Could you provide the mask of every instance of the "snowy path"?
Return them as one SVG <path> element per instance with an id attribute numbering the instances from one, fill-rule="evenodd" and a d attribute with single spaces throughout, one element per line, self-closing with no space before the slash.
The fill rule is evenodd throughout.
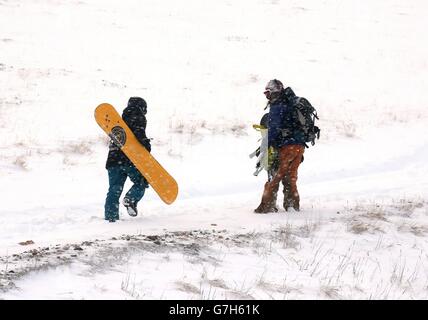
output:
<path id="1" fill-rule="evenodd" d="M 284 213 L 266 216 L 253 215 L 252 210 L 258 205 L 265 177 L 263 172 L 258 178 L 252 176 L 254 162 L 246 157 L 251 148 L 246 137 L 242 146 L 237 145 L 241 140 L 225 137 L 210 140 L 194 148 L 194 154 L 187 160 L 177 161 L 179 168 L 177 172 L 180 183 L 180 195 L 178 201 L 171 206 L 164 205 L 150 189 L 140 205 L 141 215 L 134 219 L 128 216 L 121 206 L 122 220 L 112 226 L 103 220 L 103 201 L 106 189 L 106 173 L 103 167 L 105 149 L 99 148 L 96 163 L 85 168 L 63 169 L 55 174 L 45 175 L 50 163 L 46 164 L 34 172 L 22 173 L 23 179 L 17 174 L 2 186 L 0 191 L 8 200 L 4 204 L 0 222 L 3 232 L 0 238 L 2 254 L 19 252 L 25 249 L 16 244 L 21 241 L 32 240 L 40 246 L 65 242 L 139 232 L 158 233 L 165 229 L 209 228 L 211 222 L 237 231 L 244 226 L 248 230 L 262 228 L 273 223 L 282 223 L 289 218 Z M 428 139 L 419 141 L 415 146 L 399 147 L 400 154 L 395 153 L 396 145 L 401 145 L 403 137 L 399 129 L 395 128 L 393 133 L 388 130 L 379 138 L 379 143 L 392 142 L 381 150 L 376 149 L 361 151 L 360 147 L 366 145 L 364 140 L 356 141 L 344 140 L 341 144 L 319 145 L 306 151 L 306 159 L 301 168 L 299 182 L 304 215 L 318 216 L 327 221 L 333 213 L 339 211 L 349 203 L 353 203 L 360 199 L 383 199 L 388 201 L 402 197 L 422 196 L 428 185 L 426 179 L 427 167 L 424 161 L 427 151 Z M 215 168 L 204 169 L 205 157 L 211 156 L 205 150 L 206 146 L 213 147 L 216 143 L 224 145 L 228 143 L 236 148 L 235 153 L 224 159 L 217 160 Z M 40 189 L 43 195 L 43 204 L 40 203 Z M 27 179 L 28 183 L 13 183 Z M 19 195 L 25 195 L 25 203 Z M 423 123 L 418 127 L 423 131 Z M 170 168 L 174 161 L 170 159 Z"/>
<path id="2" fill-rule="evenodd" d="M 58 284 L 42 291 L 41 296 L 49 299 L 112 298 L 198 299 L 237 298 L 249 299 L 294 298 L 427 298 L 417 283 L 428 283 L 423 271 L 428 261 L 422 254 L 428 247 L 425 237 L 428 233 L 428 207 L 422 191 L 427 189 L 426 176 L 408 174 L 417 169 L 419 173 L 428 171 L 423 159 L 427 141 L 419 141 L 416 145 L 400 148 L 401 154 L 395 154 L 395 145 L 385 146 L 381 162 L 376 154 L 371 157 L 360 156 L 358 161 L 348 155 L 365 143 L 363 139 L 359 141 L 344 140 L 340 145 L 321 144 L 307 152 L 299 181 L 303 210 L 298 214 L 281 211 L 277 214 L 257 215 L 251 213 L 259 199 L 265 177 L 251 177 L 253 161 L 246 159 L 244 175 L 237 175 L 229 187 L 234 193 L 201 196 L 200 194 L 215 194 L 220 181 L 214 178 L 219 172 L 204 170 L 200 167 L 184 169 L 186 161 L 181 162 L 180 173 L 200 170 L 206 174 L 197 180 L 183 180 L 183 198 L 170 207 L 162 203 L 150 192 L 141 207 L 142 215 L 132 218 L 123 213 L 120 221 L 112 225 L 102 220 L 102 194 L 99 180 L 95 180 L 85 200 L 100 196 L 99 202 L 59 205 L 66 198 L 56 199 L 31 209 L 34 214 L 29 218 L 28 209 L 7 211 L 0 217 L 5 234 L 1 237 L 3 271 L 7 261 L 13 282 L 2 282 L 18 286 L 22 291 L 8 291 L 3 298 L 35 297 L 34 287 L 39 280 Z M 240 166 L 240 153 L 247 149 L 244 143 L 228 161 L 229 171 Z M 215 138 L 199 145 L 195 163 L 202 163 L 207 154 L 200 150 L 215 145 Z M 397 127 L 391 133 L 387 127 L 384 133 L 394 142 L 400 143 L 401 132 Z M 374 280 L 378 287 L 372 288 L 373 273 L 385 268 L 385 273 Z M 229 143 L 237 148 L 236 139 L 222 137 L 221 144 Z M 412 290 L 402 292 L 405 281 L 411 281 Z M 248 278 L 238 281 L 235 274 L 241 270 Z M 34 245 L 20 246 L 18 242 L 32 239 Z M 337 277 L 351 269 L 355 273 L 347 278 Z M 167 271 L 177 265 L 182 265 L 180 272 Z M 338 159 L 336 168 L 330 165 L 330 158 Z M 153 270 L 150 276 L 141 274 L 140 270 Z M 100 170 L 92 166 L 93 175 L 98 175 Z M 316 160 L 321 165 L 317 168 L 310 163 Z M 423 123 L 413 128 L 415 132 L 423 127 Z M 104 284 L 111 281 L 117 285 L 111 287 Z M 83 251 L 75 251 L 74 246 L 82 247 Z M 287 270 L 287 276 L 276 268 Z M 187 247 L 197 250 L 190 254 Z M 366 255 L 374 249 L 373 257 Z M 68 279 L 60 284 L 58 278 Z M 70 188 L 70 195 L 78 191 Z M 393 256 L 393 263 L 385 264 Z M 199 179 L 207 183 L 199 185 Z M 414 153 L 421 156 L 415 160 Z M 246 264 L 246 272 L 241 269 Z"/>

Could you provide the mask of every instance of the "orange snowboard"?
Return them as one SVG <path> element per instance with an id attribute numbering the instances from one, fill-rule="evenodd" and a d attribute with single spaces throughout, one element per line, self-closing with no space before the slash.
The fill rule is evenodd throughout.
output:
<path id="1" fill-rule="evenodd" d="M 174 202 L 178 194 L 178 186 L 176 181 L 140 143 L 113 106 L 107 103 L 102 103 L 95 110 L 95 119 L 98 124 L 109 136 L 116 145 L 120 148 L 146 179 L 159 196 L 165 203 L 170 204 Z"/>

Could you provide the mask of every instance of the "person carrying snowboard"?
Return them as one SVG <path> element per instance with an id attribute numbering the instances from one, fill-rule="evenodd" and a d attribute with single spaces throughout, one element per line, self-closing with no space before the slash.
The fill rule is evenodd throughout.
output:
<path id="1" fill-rule="evenodd" d="M 105 203 L 105 219 L 112 223 L 119 219 L 119 200 L 123 190 L 126 179 L 129 177 L 133 185 L 123 198 L 123 203 L 126 208 L 129 215 L 134 216 L 138 215 L 137 206 L 138 202 L 143 198 L 146 188 L 148 188 L 148 184 L 146 180 L 134 165 L 120 149 L 120 148 L 111 141 L 109 147 L 109 151 L 107 161 L 105 166 L 108 172 L 109 183 L 109 187 Z M 151 148 L 150 140 L 146 135 L 146 129 L 147 121 L 145 116 L 147 112 L 147 104 L 145 100 L 140 97 L 131 97 L 128 102 L 127 106 L 122 113 L 122 118 L 132 131 L 139 142 L 150 152 Z"/>
<path id="2" fill-rule="evenodd" d="M 297 178 L 299 165 L 302 161 L 306 143 L 305 133 L 300 124 L 297 112 L 295 110 L 295 102 L 298 98 L 290 87 L 285 88 L 280 80 L 275 79 L 269 81 L 266 86 L 264 94 L 268 100 L 268 107 L 270 107 L 268 118 L 268 145 L 270 152 L 276 154 L 276 162 L 271 179 L 266 182 L 260 205 L 253 211 L 256 213 L 262 213 L 277 212 L 276 202 L 279 185 L 282 182 L 284 186 L 284 197 L 283 206 L 287 212 L 291 207 L 298 212 L 300 209 L 300 199 L 297 187 Z"/>

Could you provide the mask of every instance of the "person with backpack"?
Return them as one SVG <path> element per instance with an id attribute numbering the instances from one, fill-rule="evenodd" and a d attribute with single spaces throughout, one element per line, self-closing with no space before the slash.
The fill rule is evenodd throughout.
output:
<path id="1" fill-rule="evenodd" d="M 109 147 L 109 151 L 106 166 L 108 172 L 109 182 L 109 187 L 105 203 L 105 219 L 112 223 L 119 219 L 119 200 L 123 190 L 126 179 L 129 178 L 134 183 L 123 199 L 123 203 L 126 208 L 129 215 L 134 216 L 138 215 L 137 206 L 138 202 L 142 199 L 145 193 L 145 189 L 148 188 L 148 183 L 139 171 L 118 146 L 111 141 Z M 146 135 L 146 129 L 147 121 L 145 116 L 147 112 L 147 104 L 145 100 L 140 97 L 131 97 L 128 102 L 127 107 L 123 110 L 122 118 L 134 134 L 138 141 L 150 152 L 151 148 L 150 140 Z"/>
<path id="2" fill-rule="evenodd" d="M 305 98 L 297 97 L 290 87 L 285 88 L 280 80 L 275 79 L 269 81 L 265 88 L 265 95 L 268 100 L 268 107 L 270 108 L 268 116 L 268 146 L 271 154 L 276 154 L 276 159 L 273 163 L 273 169 L 269 179 L 265 184 L 261 202 L 259 206 L 253 211 L 256 213 L 262 213 L 277 212 L 276 202 L 279 185 L 282 182 L 284 186 L 284 197 L 283 206 L 287 212 L 291 207 L 296 211 L 300 211 L 300 199 L 297 187 L 298 168 L 303 159 L 304 151 L 308 141 L 314 144 L 315 137 L 319 137 L 319 131 L 318 127 L 314 126 L 314 120 L 317 116 L 315 110 Z"/>

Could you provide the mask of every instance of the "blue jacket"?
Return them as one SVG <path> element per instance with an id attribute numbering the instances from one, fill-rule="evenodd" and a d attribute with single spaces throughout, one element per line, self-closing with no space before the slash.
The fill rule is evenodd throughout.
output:
<path id="1" fill-rule="evenodd" d="M 287 88 L 282 98 L 270 104 L 268 131 L 268 141 L 269 147 L 280 148 L 287 145 L 301 145 L 305 146 L 305 140 L 304 133 L 300 127 L 297 113 L 294 109 L 293 103 L 297 97 L 291 89 L 292 88 Z"/>

